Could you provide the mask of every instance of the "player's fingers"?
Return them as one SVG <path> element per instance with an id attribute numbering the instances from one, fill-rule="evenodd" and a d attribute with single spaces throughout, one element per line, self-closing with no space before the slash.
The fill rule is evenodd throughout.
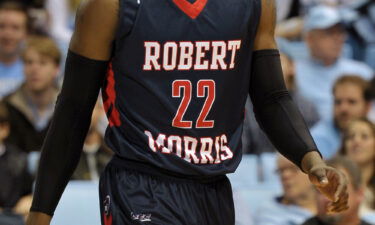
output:
<path id="1" fill-rule="evenodd" d="M 337 187 L 334 194 L 334 199 L 333 201 L 335 202 L 339 200 L 339 198 L 346 194 L 347 194 L 347 183 L 346 178 L 341 172 L 336 170 L 337 171 L 331 171 L 336 173 L 334 177 L 335 182 L 337 183 Z"/>
<path id="2" fill-rule="evenodd" d="M 328 211 L 333 212 L 338 212 L 343 210 L 347 208 L 348 206 L 348 197 L 349 197 L 348 193 L 346 193 L 342 195 L 337 202 L 333 202 L 329 205 L 328 210 Z"/>
<path id="3" fill-rule="evenodd" d="M 335 205 L 333 205 L 328 208 L 328 211 L 331 212 L 335 213 L 340 212 L 345 210 L 349 207 L 347 203 L 348 202 L 344 202 L 341 204 L 333 206 Z"/>
<path id="4" fill-rule="evenodd" d="M 326 187 L 324 186 L 328 185 L 329 181 L 327 177 L 326 170 L 323 168 L 318 168 L 316 169 L 311 171 L 311 174 L 310 172 L 309 177 L 313 184 L 314 184 L 318 187 Z"/>
<path id="5" fill-rule="evenodd" d="M 343 194 L 342 196 L 340 196 L 338 201 L 330 203 L 334 206 L 343 205 L 348 203 L 348 199 L 349 197 L 348 193 Z"/>
<path id="6" fill-rule="evenodd" d="M 350 208 L 348 207 L 350 206 L 339 206 L 341 207 L 337 207 L 333 209 L 327 211 L 329 212 L 326 213 L 330 214 L 333 214 L 342 212 Z"/>

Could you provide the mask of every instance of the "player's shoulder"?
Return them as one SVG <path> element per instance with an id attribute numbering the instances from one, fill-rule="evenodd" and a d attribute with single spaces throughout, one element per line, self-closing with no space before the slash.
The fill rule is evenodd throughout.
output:
<path id="1" fill-rule="evenodd" d="M 108 6 L 106 7 L 114 6 L 118 5 L 120 0 L 82 0 L 80 6 L 81 7 L 83 7 L 91 5 L 95 5 L 100 4 L 102 6 Z"/>
<path id="2" fill-rule="evenodd" d="M 256 0 L 258 1 L 263 5 L 265 6 L 263 7 L 271 7 L 275 6 L 276 2 L 275 4 L 275 0 Z"/>
<path id="3" fill-rule="evenodd" d="M 107 60 L 110 54 L 117 27 L 119 15 L 119 0 L 83 0 L 78 8 L 75 23 L 75 30 L 70 44 L 70 48 L 73 52 L 91 59 L 102 60 Z"/>
<path id="4" fill-rule="evenodd" d="M 77 17 L 82 16 L 88 16 L 92 14 L 98 13 L 101 14 L 106 13 L 107 15 L 108 16 L 115 15 L 118 10 L 119 6 L 119 1 L 121 0 L 83 0 L 80 5 L 77 11 Z"/>
<path id="5" fill-rule="evenodd" d="M 261 12 L 259 22 L 257 29 L 257 32 L 254 43 L 254 50 L 271 49 L 272 49 L 276 48 L 276 44 L 275 42 L 274 35 L 276 23 L 276 9 L 275 0 L 261 0 Z"/>
<path id="6" fill-rule="evenodd" d="M 272 25 L 275 21 L 276 17 L 276 1 L 274 0 L 260 0 L 261 7 L 262 11 L 262 15 L 260 15 L 264 18 L 268 18 L 268 22 L 272 23 Z"/>

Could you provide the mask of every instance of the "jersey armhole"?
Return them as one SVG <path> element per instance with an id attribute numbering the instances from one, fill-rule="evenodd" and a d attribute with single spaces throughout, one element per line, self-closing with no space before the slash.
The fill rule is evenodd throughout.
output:
<path id="1" fill-rule="evenodd" d="M 116 33 L 116 40 L 122 39 L 130 34 L 134 26 L 138 11 L 141 5 L 141 0 L 119 0 L 119 20 L 118 27 Z"/>

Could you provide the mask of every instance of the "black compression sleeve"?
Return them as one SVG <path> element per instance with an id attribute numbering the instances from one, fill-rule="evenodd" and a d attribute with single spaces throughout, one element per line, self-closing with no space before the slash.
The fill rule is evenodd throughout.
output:
<path id="1" fill-rule="evenodd" d="M 255 116 L 261 128 L 267 135 L 275 147 L 286 157 L 300 167 L 303 156 L 310 151 L 317 151 L 317 148 L 310 134 L 302 116 L 290 96 L 286 88 L 283 77 L 282 72 L 279 53 L 275 48 L 270 50 L 263 50 L 255 51 L 253 55 L 253 72 L 251 75 L 250 88 L 249 92 L 253 103 Z"/>
<path id="2" fill-rule="evenodd" d="M 65 71 L 65 75 L 62 89 L 57 101 L 51 125 L 43 145 L 37 178 L 33 202 L 31 210 L 48 214 L 52 216 L 65 187 L 76 167 L 80 157 L 83 144 L 85 138 L 90 124 L 92 111 L 97 100 L 98 94 L 104 78 L 108 64 L 108 62 L 89 59 L 69 51 L 66 62 Z"/>

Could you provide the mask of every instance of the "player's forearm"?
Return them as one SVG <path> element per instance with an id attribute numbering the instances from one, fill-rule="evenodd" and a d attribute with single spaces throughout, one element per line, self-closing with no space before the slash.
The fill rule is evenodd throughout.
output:
<path id="1" fill-rule="evenodd" d="M 91 60 L 70 52 L 69 51 L 66 66 L 63 86 L 56 105 L 54 114 L 51 125 L 43 145 L 32 207 L 30 211 L 42 212 L 49 215 L 53 214 L 59 200 L 66 185 L 75 169 L 78 164 L 83 144 L 86 135 L 91 121 L 91 116 L 107 67 L 107 62 Z"/>
<path id="2" fill-rule="evenodd" d="M 258 122 L 276 148 L 285 156 L 300 167 L 303 158 L 309 151 L 317 151 L 317 148 L 312 138 L 301 114 L 289 95 L 284 83 L 279 56 L 277 50 L 265 50 L 255 52 L 253 62 L 253 74 L 251 75 L 250 94 L 253 102 L 255 115 Z"/>
<path id="3" fill-rule="evenodd" d="M 55 209 L 63 191 L 73 172 L 76 167 L 79 160 L 84 138 L 86 128 L 89 124 L 88 120 L 78 121 L 75 117 L 76 113 L 80 117 L 77 106 L 72 106 L 66 101 L 59 99 L 57 105 L 52 123 L 43 146 L 40 161 L 35 189 L 34 198 L 31 211 L 42 212 L 49 215 L 53 215 Z M 82 123 L 80 129 L 76 129 L 77 123 Z M 86 115 L 89 119 L 91 115 Z"/>

